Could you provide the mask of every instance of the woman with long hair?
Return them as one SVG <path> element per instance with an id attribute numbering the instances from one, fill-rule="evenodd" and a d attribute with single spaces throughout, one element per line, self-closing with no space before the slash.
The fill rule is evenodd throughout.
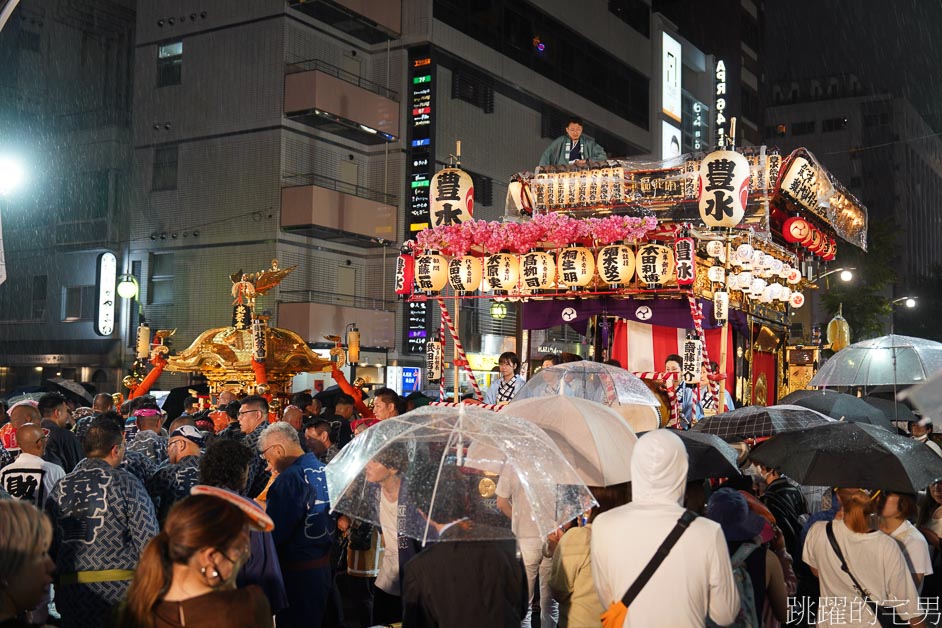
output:
<path id="1" fill-rule="evenodd" d="M 842 626 L 872 626 L 876 624 L 875 605 L 894 607 L 898 618 L 915 626 L 923 626 L 923 621 L 918 605 L 918 594 L 903 554 L 895 540 L 887 535 L 873 529 L 870 519 L 877 509 L 880 492 L 854 488 L 841 488 L 836 491 L 842 506 L 843 518 L 829 522 L 819 521 L 810 528 L 803 549 L 803 559 L 820 581 L 820 606 L 815 609 L 803 609 L 807 612 L 816 612 L 818 623 L 823 625 L 840 620 Z M 859 613 L 848 613 L 851 608 L 860 609 Z M 838 548 L 844 560 L 839 557 Z"/>
<path id="2" fill-rule="evenodd" d="M 52 529 L 49 521 L 33 504 L 10 499 L 0 500 L 0 628 L 25 628 L 33 625 L 26 618 L 29 612 L 34 609 L 49 591 L 55 566 L 48 553 L 52 538 Z"/>
<path id="3" fill-rule="evenodd" d="M 161 532 L 148 543 L 141 557 L 119 625 L 146 628 L 165 628 L 213 626 L 225 625 L 232 628 L 273 627 L 272 614 L 267 599 L 257 586 L 235 589 L 236 575 L 249 554 L 249 528 L 271 530 L 271 520 L 255 505 L 235 493 L 218 488 L 200 485 L 193 488 L 193 494 L 174 505 Z"/>

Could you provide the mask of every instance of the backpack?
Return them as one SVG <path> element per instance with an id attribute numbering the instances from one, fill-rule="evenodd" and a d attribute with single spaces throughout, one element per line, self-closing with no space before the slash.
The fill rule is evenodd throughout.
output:
<path id="1" fill-rule="evenodd" d="M 731 558 L 731 563 L 734 579 L 741 603 L 739 611 L 734 621 L 729 626 L 740 628 L 758 628 L 760 624 L 760 616 L 761 610 L 756 608 L 756 603 L 752 581 L 745 564 L 747 558 L 760 546 L 750 543 L 744 543 L 736 551 Z M 720 626 L 708 618 L 706 624 L 710 627 Z"/>

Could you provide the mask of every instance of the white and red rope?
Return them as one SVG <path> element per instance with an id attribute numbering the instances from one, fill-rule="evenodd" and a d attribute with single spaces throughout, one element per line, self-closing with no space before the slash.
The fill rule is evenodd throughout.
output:
<path id="1" fill-rule="evenodd" d="M 460 365 L 467 373 L 474 392 L 475 398 L 482 401 L 483 399 L 483 394 L 476 379 L 468 361 L 467 355 L 458 335 L 456 328 L 447 309 L 444 299 L 440 295 L 437 299 L 442 313 L 442 318 L 443 350 L 444 348 L 444 328 L 446 324 L 453 339 L 457 351 L 459 355 Z M 455 382 L 456 396 L 456 400 L 458 397 L 458 381 Z"/>

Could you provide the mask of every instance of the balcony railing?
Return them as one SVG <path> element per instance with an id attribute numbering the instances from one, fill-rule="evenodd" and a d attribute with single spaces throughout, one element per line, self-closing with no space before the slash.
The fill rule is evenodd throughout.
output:
<path id="1" fill-rule="evenodd" d="M 395 91 L 363 78 L 319 59 L 311 59 L 286 64 L 286 74 L 290 74 L 308 71 L 319 71 L 391 100 L 399 103 L 399 94 Z"/>
<path id="2" fill-rule="evenodd" d="M 370 310 L 395 311 L 398 301 L 394 299 L 384 300 L 380 298 L 367 297 L 355 295 L 339 294 L 335 292 L 316 290 L 302 289 L 300 290 L 280 290 L 279 297 L 281 302 L 300 303 L 316 303 L 326 305 L 340 305 Z"/>
<path id="3" fill-rule="evenodd" d="M 381 192 L 314 173 L 292 175 L 284 177 L 284 187 L 305 186 L 312 185 L 346 194 L 350 194 L 355 196 L 395 207 L 399 206 L 397 196 Z"/>

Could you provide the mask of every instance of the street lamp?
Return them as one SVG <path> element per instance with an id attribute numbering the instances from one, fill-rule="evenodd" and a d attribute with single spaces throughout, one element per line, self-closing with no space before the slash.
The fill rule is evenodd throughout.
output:
<path id="1" fill-rule="evenodd" d="M 853 275 L 852 271 L 856 270 L 856 268 L 845 268 L 841 267 L 826 272 L 812 279 L 812 284 L 832 274 L 839 273 L 839 278 L 844 282 L 849 282 L 853 279 Z"/>
<path id="2" fill-rule="evenodd" d="M 25 179 L 25 171 L 20 161 L 12 156 L 6 155 L 0 156 L 0 196 L 6 197 L 22 185 Z"/>
<path id="3" fill-rule="evenodd" d="M 917 301 L 918 297 L 906 296 L 895 299 L 891 301 L 891 305 L 901 304 L 907 308 L 911 309 L 917 306 Z"/>

